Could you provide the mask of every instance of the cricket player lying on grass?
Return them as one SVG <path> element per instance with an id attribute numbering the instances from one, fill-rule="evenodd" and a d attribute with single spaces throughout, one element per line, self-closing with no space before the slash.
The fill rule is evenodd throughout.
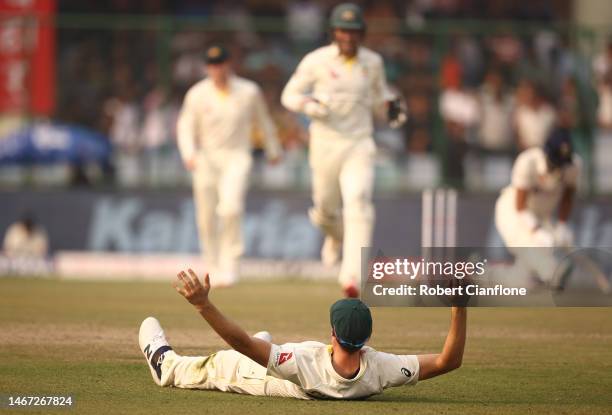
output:
<path id="1" fill-rule="evenodd" d="M 209 300 L 210 284 L 208 274 L 202 283 L 193 271 L 180 272 L 175 283 L 176 290 L 190 302 L 208 323 L 234 350 L 225 350 L 203 357 L 180 356 L 172 350 L 158 321 L 152 317 L 145 319 L 141 325 L 139 335 L 140 347 L 145 356 L 155 383 L 161 386 L 173 386 L 181 388 L 215 390 L 252 395 L 290 397 L 301 399 L 359 399 L 378 394 L 388 387 L 416 384 L 418 380 L 424 380 L 443 374 L 461 366 L 466 336 L 466 308 L 453 307 L 451 311 L 451 325 L 442 352 L 438 354 L 416 355 L 396 355 L 377 351 L 365 345 L 372 332 L 372 320 L 369 308 L 358 299 L 342 299 L 333 304 L 330 311 L 332 333 L 330 346 L 314 341 L 279 345 L 273 344 L 269 333 L 263 332 L 250 336 L 239 326 L 225 317 Z"/>

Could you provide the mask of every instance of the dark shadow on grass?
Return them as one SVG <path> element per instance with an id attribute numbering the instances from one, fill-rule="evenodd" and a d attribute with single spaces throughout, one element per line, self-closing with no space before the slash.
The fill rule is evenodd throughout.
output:
<path id="1" fill-rule="evenodd" d="M 531 405 L 535 403 L 529 400 L 509 399 L 499 399 L 473 400 L 468 398 L 462 399 L 441 397 L 437 398 L 427 397 L 403 396 L 393 396 L 381 394 L 368 398 L 365 402 L 374 402 L 378 404 L 385 403 L 393 403 L 404 402 L 404 403 L 452 405 L 452 404 L 475 405 L 483 406 L 483 407 L 499 405 Z M 573 404 L 576 402 L 548 401 L 542 400 L 537 403 L 538 405 L 547 404 L 561 405 L 564 404 Z"/>
<path id="2" fill-rule="evenodd" d="M 526 402 L 516 401 L 507 401 L 503 402 L 497 401 L 475 401 L 467 399 L 462 400 L 456 399 L 435 398 L 408 396 L 395 396 L 382 394 L 363 399 L 344 400 L 336 399 L 316 399 L 312 401 L 305 401 L 293 398 L 246 395 L 229 392 L 224 392 L 216 390 L 207 390 L 171 388 L 171 390 L 180 391 L 179 393 L 211 393 L 217 396 L 223 395 L 230 399 L 234 397 L 247 400 L 267 400 L 299 402 L 344 403 L 355 403 L 372 404 L 389 403 L 387 404 L 400 403 L 431 404 L 445 404 L 449 405 L 456 404 L 467 404 L 471 405 L 478 404 L 482 405 L 503 404 L 521 404 Z"/>
<path id="3" fill-rule="evenodd" d="M 464 406 L 478 406 L 484 408 L 492 408 L 510 405 L 521 405 L 526 407 L 548 405 L 576 405 L 576 402 L 565 402 L 557 400 L 551 401 L 541 400 L 536 403 L 528 400 L 510 399 L 490 399 L 482 400 L 466 398 L 449 397 L 429 397 L 389 394 L 382 394 L 373 396 L 365 399 L 347 400 L 331 399 L 327 400 L 321 399 L 317 399 L 310 401 L 281 397 L 258 396 L 210 390 L 171 388 L 163 388 L 162 390 L 186 396 L 193 394 L 194 398 L 199 395 L 213 394 L 218 401 L 239 400 L 243 400 L 252 404 L 260 405 L 267 401 L 276 402 L 291 402 L 298 405 L 304 404 L 309 405 L 316 403 L 316 405 L 334 405 L 338 404 L 345 405 L 356 404 L 367 407 L 374 405 L 391 405 L 400 403 L 404 404 L 425 405 L 432 405 L 451 406 L 455 405 Z M 160 388 L 155 386 L 156 391 Z"/>

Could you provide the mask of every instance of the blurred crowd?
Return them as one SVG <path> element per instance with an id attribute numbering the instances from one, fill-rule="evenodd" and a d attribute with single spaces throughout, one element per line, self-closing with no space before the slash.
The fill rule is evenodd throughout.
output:
<path id="1" fill-rule="evenodd" d="M 587 154 L 606 136 L 612 136 L 612 42 L 593 58 L 579 51 L 577 35 L 570 30 L 553 30 L 547 23 L 568 18 L 569 1 L 541 1 L 519 2 L 472 0 L 417 0 L 409 1 L 361 1 L 369 26 L 366 44 L 383 55 L 389 82 L 406 100 L 410 121 L 400 130 L 390 130 L 380 123 L 377 134 L 382 157 L 401 164 L 411 155 L 439 154 L 446 182 L 462 187 L 467 159 L 476 164 L 485 157 L 512 157 L 523 148 L 541 144 L 556 125 L 571 129 L 577 150 Z M 89 126 L 109 135 L 118 158 L 135 157 L 154 172 L 170 157 L 180 164 L 175 147 L 175 122 L 185 91 L 203 76 L 202 52 L 212 42 L 222 42 L 230 48 L 237 73 L 260 83 L 287 152 L 303 152 L 307 145 L 307 121 L 282 109 L 279 98 L 283 86 L 302 55 L 327 41 L 326 20 L 328 12 L 337 1 L 161 1 L 137 1 L 117 0 L 101 3 L 60 1 L 60 12 L 130 13 L 175 16 L 174 25 L 162 31 L 159 25 L 131 30 L 91 30 L 59 28 L 59 85 L 58 120 Z M 460 20 L 468 17 L 472 19 L 501 19 L 523 23 L 538 22 L 538 29 L 521 24 L 495 25 L 469 23 L 437 32 L 430 23 L 447 19 Z"/>

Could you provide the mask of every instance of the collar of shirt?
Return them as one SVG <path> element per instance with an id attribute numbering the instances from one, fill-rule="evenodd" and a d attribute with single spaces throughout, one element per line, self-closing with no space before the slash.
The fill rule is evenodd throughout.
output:
<path id="1" fill-rule="evenodd" d="M 332 54 L 337 61 L 351 68 L 355 65 L 353 64 L 360 62 L 363 55 L 361 46 L 359 46 L 356 54 L 354 57 L 348 58 L 341 55 L 338 45 L 335 42 L 330 45 Z"/>
<path id="2" fill-rule="evenodd" d="M 209 84 L 211 88 L 218 96 L 222 98 L 226 98 L 231 95 L 234 89 L 235 83 L 235 75 L 231 74 L 228 76 L 227 87 L 225 90 L 217 88 L 217 87 L 212 80 L 213 79 L 208 78 Z"/>
<path id="3" fill-rule="evenodd" d="M 358 372 L 356 376 L 350 379 L 347 379 L 339 375 L 335 370 L 332 363 L 332 352 L 333 350 L 331 345 L 327 345 L 326 349 L 327 351 L 327 355 L 325 361 L 328 371 L 335 380 L 342 383 L 352 383 L 358 381 L 364 375 L 367 368 L 367 362 L 364 356 L 365 352 L 363 349 L 360 353 L 360 367 Z"/>
<path id="4" fill-rule="evenodd" d="M 565 167 L 556 169 L 549 171 L 547 159 L 546 155 L 542 149 L 541 154 L 539 158 L 537 159 L 536 164 L 536 171 L 540 177 L 547 177 L 552 180 L 559 180 L 564 175 Z"/>

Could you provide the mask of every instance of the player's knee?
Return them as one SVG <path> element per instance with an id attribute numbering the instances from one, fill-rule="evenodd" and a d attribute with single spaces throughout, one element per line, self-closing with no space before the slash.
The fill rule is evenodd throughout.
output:
<path id="1" fill-rule="evenodd" d="M 369 209 L 372 205 L 371 197 L 371 193 L 368 189 L 361 187 L 357 187 L 359 188 L 347 189 L 343 192 L 343 204 L 345 210 L 350 209 Z"/>
<path id="2" fill-rule="evenodd" d="M 242 215 L 244 211 L 244 206 L 242 203 L 232 202 L 218 204 L 217 213 L 220 217 L 233 217 Z"/>
<path id="3" fill-rule="evenodd" d="M 370 221 L 374 221 L 374 209 L 373 205 L 369 200 L 361 199 L 356 199 L 351 202 L 346 204 L 344 208 L 344 214 L 345 220 L 350 221 L 357 220 Z"/>
<path id="4" fill-rule="evenodd" d="M 336 226 L 339 220 L 339 216 L 338 214 L 327 211 L 324 209 L 314 207 L 309 210 L 309 217 L 314 226 L 321 227 L 325 227 Z"/>

